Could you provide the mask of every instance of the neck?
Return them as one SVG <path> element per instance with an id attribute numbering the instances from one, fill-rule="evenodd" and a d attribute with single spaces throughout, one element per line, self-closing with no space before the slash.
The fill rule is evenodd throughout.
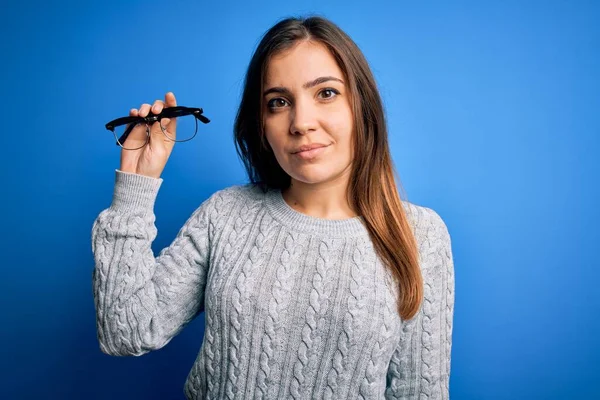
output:
<path id="1" fill-rule="evenodd" d="M 291 186 L 282 191 L 282 195 L 287 204 L 295 210 L 306 215 L 318 218 L 336 220 L 351 218 L 358 216 L 349 203 L 346 197 L 347 187 L 347 182 L 332 182 L 313 184 L 309 184 L 292 179 Z"/>

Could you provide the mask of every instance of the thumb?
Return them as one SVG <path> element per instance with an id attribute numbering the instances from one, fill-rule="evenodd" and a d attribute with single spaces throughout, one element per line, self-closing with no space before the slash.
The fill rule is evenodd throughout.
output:
<path id="1" fill-rule="evenodd" d="M 165 94 L 165 103 L 167 107 L 172 107 L 177 105 L 176 99 L 174 94 L 173 92 L 169 92 Z"/>

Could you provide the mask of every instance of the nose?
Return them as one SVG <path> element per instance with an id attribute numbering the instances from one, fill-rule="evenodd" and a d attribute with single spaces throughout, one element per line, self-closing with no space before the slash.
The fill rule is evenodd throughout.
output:
<path id="1" fill-rule="evenodd" d="M 317 110 L 311 99 L 300 99 L 299 97 L 292 108 L 290 115 L 291 120 L 290 127 L 290 132 L 293 134 L 305 134 L 317 128 Z"/>

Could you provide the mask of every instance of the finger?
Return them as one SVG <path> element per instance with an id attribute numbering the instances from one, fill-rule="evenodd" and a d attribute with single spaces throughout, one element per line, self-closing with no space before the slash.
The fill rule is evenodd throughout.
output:
<path id="1" fill-rule="evenodd" d="M 130 131 L 123 144 L 125 146 L 135 148 L 140 147 L 147 139 L 146 124 L 142 123 L 131 127 L 132 123 L 122 128 Z"/>
<path id="2" fill-rule="evenodd" d="M 166 138 L 164 134 L 163 133 L 161 126 L 161 124 L 164 129 L 167 126 L 165 121 L 169 120 L 165 118 L 161 120 L 159 124 L 159 122 L 155 122 L 150 125 L 150 136 L 151 140 L 166 140 Z"/>
<path id="3" fill-rule="evenodd" d="M 167 107 L 173 107 L 177 105 L 176 99 L 174 94 L 173 92 L 169 92 L 165 94 L 165 103 Z"/>
<path id="4" fill-rule="evenodd" d="M 164 106 L 164 102 L 161 100 L 155 100 L 151 110 L 153 114 L 158 114 L 162 112 Z"/>
<path id="5" fill-rule="evenodd" d="M 176 118 L 162 118 L 159 123 L 155 123 L 150 127 L 151 139 L 155 141 L 158 140 L 162 141 L 166 144 L 173 145 L 176 136 L 175 133 L 175 124 Z"/>
<path id="6" fill-rule="evenodd" d="M 147 134 L 146 133 L 144 124 L 140 125 L 137 125 L 131 130 L 126 139 L 124 145 L 126 146 L 137 147 L 143 144 L 146 139 Z M 138 109 L 132 108 L 129 112 L 129 116 L 134 117 L 138 117 Z M 128 125 L 121 129 L 127 129 Z"/>
<path id="7" fill-rule="evenodd" d="M 149 113 L 151 106 L 150 108 L 150 104 L 146 103 L 143 103 L 139 109 L 138 114 L 141 117 L 146 117 Z"/>
<path id="8" fill-rule="evenodd" d="M 162 121 L 162 125 L 168 133 L 169 137 L 175 140 L 176 133 L 177 117 L 172 119 L 165 119 Z M 165 94 L 165 102 L 168 107 L 173 107 L 177 105 L 175 96 L 173 92 L 169 92 Z"/>

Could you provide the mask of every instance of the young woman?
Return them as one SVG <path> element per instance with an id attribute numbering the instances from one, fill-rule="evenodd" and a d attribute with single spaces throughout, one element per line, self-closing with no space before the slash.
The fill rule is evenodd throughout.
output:
<path id="1" fill-rule="evenodd" d="M 150 247 L 157 234 L 153 206 L 162 181 L 160 177 L 175 142 L 166 139 L 157 123 L 152 124 L 150 143 L 138 150 L 123 150 L 111 206 L 100 213 L 93 225 L 92 244 L 96 265 L 93 276 L 98 336 L 102 352 L 113 355 L 141 355 L 163 347 L 200 313 L 205 312 L 206 328 L 201 348 L 184 385 L 187 399 L 368 399 L 448 399 L 454 300 L 454 272 L 450 238 L 446 225 L 434 210 L 400 200 L 389 150 L 383 108 L 372 73 L 361 51 L 341 29 L 325 18 L 313 17 L 305 19 L 287 18 L 267 31 L 250 62 L 235 127 L 235 141 L 252 183 L 231 186 L 214 193 L 193 212 L 172 243 L 155 258 Z M 174 93 L 167 93 L 165 99 L 130 110 L 130 115 L 143 116 L 176 105 Z M 169 134 L 176 135 L 176 120 L 162 122 Z M 127 140 L 139 140 L 145 133 L 136 128 Z"/>

